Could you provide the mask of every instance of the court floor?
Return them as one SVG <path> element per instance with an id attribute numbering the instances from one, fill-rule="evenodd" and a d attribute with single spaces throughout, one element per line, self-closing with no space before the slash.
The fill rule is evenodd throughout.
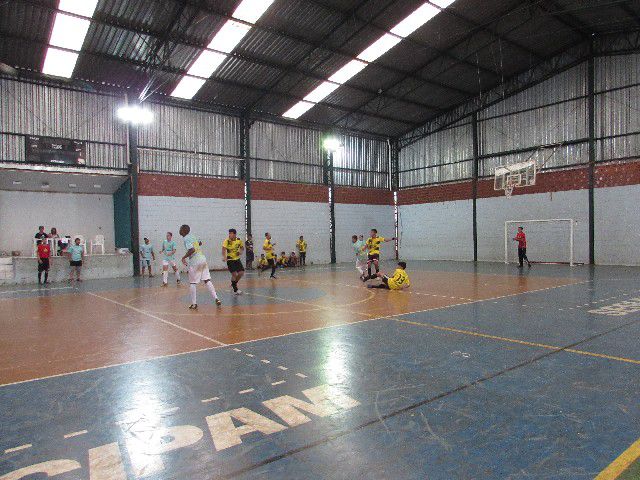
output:
<path id="1" fill-rule="evenodd" d="M 131 478 L 174 479 L 248 478 L 486 479 L 589 478 L 627 480 L 640 477 L 640 268 L 537 265 L 521 272 L 513 266 L 456 262 L 410 262 L 411 290 L 400 292 L 365 289 L 352 265 L 323 266 L 281 271 L 277 281 L 250 271 L 241 284 L 244 296 L 231 296 L 228 276 L 220 271 L 213 276 L 224 306 L 216 308 L 203 287 L 199 291 L 199 311 L 189 311 L 187 285 L 160 288 L 160 278 L 88 281 L 78 285 L 0 287 L 0 480 L 35 478 L 118 480 Z"/>

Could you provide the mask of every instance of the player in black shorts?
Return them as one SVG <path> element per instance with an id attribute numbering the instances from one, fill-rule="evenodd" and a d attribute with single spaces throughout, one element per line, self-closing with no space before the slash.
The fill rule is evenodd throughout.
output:
<path id="1" fill-rule="evenodd" d="M 231 283 L 233 290 L 237 296 L 243 293 L 239 290 L 237 284 L 244 274 L 245 270 L 240 259 L 244 246 L 243 242 L 237 237 L 237 233 L 235 229 L 229 229 L 229 235 L 227 239 L 225 239 L 222 245 L 222 249 L 223 261 L 226 261 L 228 269 L 231 274 Z"/>

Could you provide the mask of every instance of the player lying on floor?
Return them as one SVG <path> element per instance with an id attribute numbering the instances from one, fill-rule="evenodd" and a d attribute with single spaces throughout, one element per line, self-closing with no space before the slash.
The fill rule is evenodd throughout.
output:
<path id="1" fill-rule="evenodd" d="M 375 288 L 393 290 L 401 290 L 410 287 L 410 280 L 406 270 L 406 263 L 402 261 L 398 263 L 398 267 L 392 276 L 390 277 L 381 273 L 377 273 L 377 277 L 381 279 L 382 283 L 377 285 L 367 285 L 368 288 Z"/>

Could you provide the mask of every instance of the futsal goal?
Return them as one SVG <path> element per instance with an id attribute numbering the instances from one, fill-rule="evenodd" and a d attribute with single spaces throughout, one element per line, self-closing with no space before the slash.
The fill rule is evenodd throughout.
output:
<path id="1" fill-rule="evenodd" d="M 526 235 L 527 243 L 527 256 L 532 263 L 552 263 L 574 265 L 574 230 L 576 222 L 572 219 L 535 219 L 533 220 L 513 220 L 505 221 L 504 228 L 504 260 L 505 264 L 518 261 L 517 244 L 513 239 L 516 235 L 518 226 L 522 226 Z"/>

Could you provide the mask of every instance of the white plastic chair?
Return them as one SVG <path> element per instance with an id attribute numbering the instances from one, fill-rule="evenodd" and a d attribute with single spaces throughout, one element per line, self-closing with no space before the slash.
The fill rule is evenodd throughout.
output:
<path id="1" fill-rule="evenodd" d="M 105 252 L 104 248 L 105 240 L 104 235 L 96 235 L 96 236 L 90 243 L 90 248 L 92 256 L 94 253 L 94 247 L 100 247 L 101 253 L 103 256 Z"/>

